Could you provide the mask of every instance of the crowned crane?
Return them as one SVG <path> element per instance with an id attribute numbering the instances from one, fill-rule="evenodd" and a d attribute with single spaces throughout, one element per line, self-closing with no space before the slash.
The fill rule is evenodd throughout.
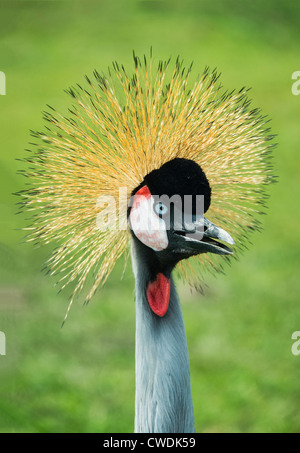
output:
<path id="1" fill-rule="evenodd" d="M 132 260 L 136 283 L 136 413 L 135 432 L 190 433 L 194 432 L 194 418 L 190 379 L 190 370 L 186 337 L 183 319 L 177 294 L 171 274 L 174 268 L 179 261 L 201 253 L 209 252 L 222 255 L 230 254 L 231 250 L 216 239 L 233 244 L 233 240 L 229 234 L 206 219 L 201 208 L 197 211 L 197 197 L 204 196 L 205 212 L 210 204 L 210 186 L 205 174 L 197 163 L 191 160 L 175 158 L 147 175 L 134 196 L 129 218 L 133 238 L 132 251 Z M 188 195 L 193 198 L 185 206 L 182 202 Z M 175 195 L 175 202 L 171 202 Z"/>
<path id="2" fill-rule="evenodd" d="M 84 300 L 89 301 L 99 286 L 103 285 L 116 261 L 131 248 L 132 263 L 136 284 L 136 365 L 135 432 L 152 433 L 186 433 L 195 431 L 188 350 L 183 318 L 173 278 L 175 272 L 195 288 L 203 282 L 203 268 L 215 272 L 223 269 L 223 264 L 245 247 L 249 233 L 260 227 L 257 215 L 264 211 L 267 184 L 271 181 L 269 131 L 258 109 L 251 110 L 245 87 L 238 92 L 222 93 L 217 73 L 206 68 L 202 76 L 194 82 L 190 82 L 191 66 L 186 70 L 178 58 L 172 68 L 170 61 L 159 62 L 155 71 L 152 55 L 142 61 L 134 55 L 135 71 L 130 77 L 124 67 L 114 63 L 107 76 L 94 72 L 93 79 L 86 76 L 87 86 L 78 85 L 68 90 L 74 101 L 69 116 L 60 115 L 53 108 L 43 116 L 50 124 L 44 131 L 32 133 L 37 141 L 28 162 L 30 166 L 24 171 L 31 181 L 31 188 L 21 192 L 24 208 L 35 212 L 28 240 L 47 242 L 55 241 L 59 244 L 47 263 L 52 274 L 62 271 L 61 286 L 77 281 L 67 312 L 78 293 L 85 288 L 88 275 L 93 274 L 95 279 Z M 97 219 L 104 211 L 108 220 L 105 228 L 100 228 Z M 120 194 L 120 188 L 126 189 L 125 210 Z M 110 200 L 114 202 L 99 203 L 99 199 Z"/>

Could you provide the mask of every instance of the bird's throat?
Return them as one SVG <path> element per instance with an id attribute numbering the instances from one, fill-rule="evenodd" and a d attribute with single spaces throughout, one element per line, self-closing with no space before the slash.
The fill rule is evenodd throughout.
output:
<path id="1" fill-rule="evenodd" d="M 158 273 L 155 280 L 148 283 L 147 290 L 147 299 L 151 309 L 157 316 L 163 317 L 166 313 L 168 309 L 169 305 L 170 295 L 170 281 L 163 273 Z"/>

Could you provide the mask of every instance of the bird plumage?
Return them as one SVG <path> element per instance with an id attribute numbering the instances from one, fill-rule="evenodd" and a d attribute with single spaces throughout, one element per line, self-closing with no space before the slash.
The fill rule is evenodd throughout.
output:
<path id="1" fill-rule="evenodd" d="M 93 78 L 87 77 L 84 86 L 78 85 L 67 90 L 74 101 L 67 115 L 61 115 L 51 107 L 43 115 L 48 124 L 44 131 L 31 133 L 36 139 L 24 173 L 30 180 L 30 188 L 20 192 L 24 210 L 32 212 L 32 224 L 27 228 L 29 241 L 58 244 L 47 264 L 51 274 L 61 274 L 59 281 L 62 288 L 76 281 L 67 314 L 74 299 L 83 289 L 90 275 L 94 278 L 85 300 L 89 301 L 99 286 L 104 284 L 117 260 L 124 254 L 128 256 L 131 243 L 137 295 L 136 368 L 136 431 L 192 432 L 194 428 L 187 345 L 181 312 L 172 276 L 173 269 L 191 285 L 199 288 L 203 281 L 203 270 L 218 271 L 229 258 L 230 249 L 215 242 L 215 238 L 235 243 L 233 249 L 235 256 L 246 246 L 249 234 L 260 226 L 258 215 L 264 212 L 266 193 L 265 186 L 273 180 L 270 161 L 271 139 L 265 120 L 258 109 L 252 109 L 245 87 L 238 91 L 222 92 L 217 72 L 206 69 L 196 81 L 191 80 L 192 66 L 187 69 L 178 58 L 173 66 L 170 61 L 159 61 L 155 68 L 152 56 L 141 60 L 134 55 L 134 72 L 130 77 L 124 67 L 115 62 L 105 76 L 94 71 Z M 190 241 L 174 228 L 171 237 L 169 230 L 161 243 L 162 253 L 148 247 L 155 240 L 151 236 L 145 237 L 127 227 L 127 220 L 138 223 L 139 216 L 131 216 L 131 201 L 139 190 L 145 188 L 150 192 L 150 212 L 154 202 L 152 197 L 165 192 L 193 192 L 204 196 L 204 212 L 208 209 L 209 221 L 202 217 L 206 230 L 206 241 Z M 96 219 L 104 210 L 99 198 L 113 197 L 115 202 L 105 207 L 108 221 L 105 229 L 100 229 Z M 181 247 L 173 261 L 166 258 L 170 245 L 170 237 L 176 245 L 186 243 L 187 255 L 181 254 Z M 163 278 L 166 304 L 151 303 L 152 291 L 161 291 Z M 125 206 L 121 209 L 120 188 L 126 189 Z M 205 249 L 225 256 L 194 251 L 200 244 Z M 114 214 L 122 228 L 116 228 Z M 195 220 L 192 213 L 189 218 L 190 225 Z"/>
<path id="2" fill-rule="evenodd" d="M 94 72 L 93 79 L 86 77 L 86 86 L 77 85 L 67 91 L 74 101 L 67 117 L 51 109 L 43 115 L 49 126 L 42 132 L 31 132 L 35 139 L 24 173 L 30 180 L 30 188 L 21 192 L 24 210 L 33 212 L 33 222 L 28 227 L 28 239 L 40 243 L 57 243 L 57 247 L 47 263 L 50 273 L 62 275 L 60 282 L 62 289 L 73 281 L 77 282 L 70 304 L 83 287 L 89 275 L 94 275 L 94 282 L 85 299 L 90 300 L 97 288 L 105 282 L 115 263 L 124 253 L 128 253 L 130 236 L 128 230 L 111 228 L 101 231 L 97 228 L 96 219 L 101 209 L 97 204 L 99 197 L 107 195 L 115 198 L 118 209 L 120 187 L 127 189 L 128 199 L 133 191 L 152 170 L 158 169 L 165 163 L 175 158 L 190 159 L 201 165 L 212 187 L 212 202 L 209 212 L 210 220 L 224 227 L 236 240 L 235 254 L 244 247 L 245 241 L 252 229 L 259 226 L 256 214 L 264 211 L 265 185 L 271 181 L 270 146 L 266 120 L 257 109 L 251 109 L 246 88 L 236 92 L 222 92 L 217 72 L 206 69 L 198 80 L 191 82 L 191 66 L 187 70 L 178 58 L 172 68 L 170 61 L 159 61 L 156 69 L 152 57 L 141 61 L 134 55 L 135 71 L 130 77 L 124 67 L 114 63 L 107 76 Z M 214 272 L 223 266 L 218 256 L 201 255 L 178 264 L 177 273 L 192 285 L 199 286 L 203 280 L 203 268 Z M 121 209 L 118 221 L 126 225 L 127 212 Z"/>
<path id="3" fill-rule="evenodd" d="M 145 288 L 151 276 L 151 271 L 145 255 L 138 245 L 132 243 L 132 260 L 136 283 L 136 345 L 135 349 L 136 375 L 135 418 L 135 432 L 140 433 L 194 432 L 195 430 L 190 378 L 190 372 L 187 343 L 183 319 L 179 302 L 174 283 L 172 280 L 169 309 L 164 317 L 153 316 L 146 297 Z"/>

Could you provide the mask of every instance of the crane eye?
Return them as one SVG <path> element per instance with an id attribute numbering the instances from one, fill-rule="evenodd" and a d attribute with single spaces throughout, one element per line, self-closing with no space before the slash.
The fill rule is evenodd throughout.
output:
<path id="1" fill-rule="evenodd" d="M 157 215 L 158 214 L 160 217 L 164 215 L 168 212 L 168 207 L 164 204 L 161 202 L 159 202 L 154 205 L 154 209 Z"/>

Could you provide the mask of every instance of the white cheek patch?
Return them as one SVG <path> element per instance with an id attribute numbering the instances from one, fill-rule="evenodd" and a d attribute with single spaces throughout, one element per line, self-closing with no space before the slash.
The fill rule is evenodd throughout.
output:
<path id="1" fill-rule="evenodd" d="M 168 244 L 168 237 L 164 220 L 157 216 L 153 210 L 154 200 L 147 186 L 145 186 L 135 194 L 133 204 L 129 218 L 131 227 L 136 237 L 145 245 L 151 248 L 155 251 L 159 251 L 167 248 Z"/>

